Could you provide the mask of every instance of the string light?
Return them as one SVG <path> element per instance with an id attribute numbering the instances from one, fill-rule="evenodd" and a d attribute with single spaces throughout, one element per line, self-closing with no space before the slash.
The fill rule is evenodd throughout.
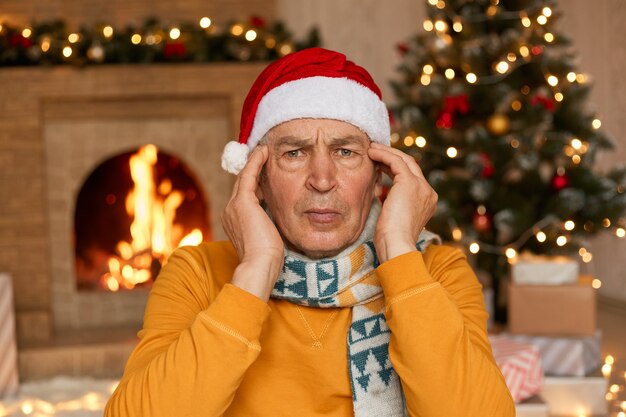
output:
<path id="1" fill-rule="evenodd" d="M 460 19 L 455 19 L 455 20 L 453 24 L 453 30 L 458 33 L 460 33 L 463 29 L 463 25 Z"/>
<path id="2" fill-rule="evenodd" d="M 436 6 L 439 0 L 428 0 L 428 3 L 433 6 Z"/>
<path id="3" fill-rule="evenodd" d="M 422 136 L 417 136 L 415 139 L 415 144 L 416 146 L 421 148 L 425 147 L 427 143 L 425 138 Z"/>
<path id="4" fill-rule="evenodd" d="M 449 68 L 445 70 L 445 75 L 447 79 L 452 80 L 455 76 L 455 71 L 451 68 Z"/>
<path id="5" fill-rule="evenodd" d="M 477 254 L 480 250 L 480 245 L 476 242 L 472 242 L 469 246 L 469 251 L 473 254 Z"/>
<path id="6" fill-rule="evenodd" d="M 429 75 L 433 74 L 434 68 L 432 65 L 428 64 L 427 64 L 423 66 L 423 73 Z"/>
<path id="7" fill-rule="evenodd" d="M 448 26 L 446 22 L 442 20 L 437 20 L 434 25 L 435 29 L 440 32 L 443 32 L 447 30 Z"/>
<path id="8" fill-rule="evenodd" d="M 137 34 L 133 34 L 131 38 L 131 42 L 136 45 L 140 44 L 142 39 L 141 35 L 136 33 Z"/>
<path id="9" fill-rule="evenodd" d="M 501 61 L 496 65 L 496 69 L 499 73 L 503 74 L 507 72 L 509 68 L 509 64 L 508 63 L 504 61 Z"/>
<path id="10" fill-rule="evenodd" d="M 555 101 L 560 102 L 561 102 L 564 98 L 563 94 L 559 92 L 558 92 L 554 94 Z"/>
<path id="11" fill-rule="evenodd" d="M 477 82 L 477 78 L 476 74 L 469 72 L 466 76 L 466 80 L 471 84 L 473 84 Z"/>
<path id="12" fill-rule="evenodd" d="M 518 111 L 521 110 L 522 106 L 522 104 L 520 100 L 515 100 L 511 103 L 511 107 L 514 111 Z"/>
<path id="13" fill-rule="evenodd" d="M 206 29 L 210 26 L 212 22 L 210 18 L 208 17 L 202 17 L 199 22 L 200 27 L 204 29 Z"/>
<path id="14" fill-rule="evenodd" d="M 452 236 L 455 241 L 460 241 L 462 238 L 463 234 L 461 229 L 457 227 L 455 227 L 452 231 Z"/>
<path id="15" fill-rule="evenodd" d="M 525 58 L 529 56 L 530 52 L 529 48 L 526 46 L 521 46 L 519 50 L 521 56 Z"/>
<path id="16" fill-rule="evenodd" d="M 556 244 L 561 247 L 567 244 L 567 237 L 562 235 L 556 239 Z"/>
<path id="17" fill-rule="evenodd" d="M 68 36 L 68 40 L 70 43 L 74 43 L 78 42 L 79 38 L 79 35 L 76 33 L 72 33 Z"/>
<path id="18" fill-rule="evenodd" d="M 180 37 L 181 33 L 179 29 L 175 27 L 170 30 L 169 35 L 170 39 L 175 40 L 176 40 Z"/>
<path id="19" fill-rule="evenodd" d="M 45 38 L 42 40 L 41 47 L 42 52 L 46 52 L 50 49 L 51 43 L 50 39 L 49 38 Z"/>
<path id="20" fill-rule="evenodd" d="M 515 53 L 513 53 L 511 52 L 507 54 L 507 59 L 511 62 L 515 62 L 517 59 L 517 57 Z"/>
<path id="21" fill-rule="evenodd" d="M 447 147 L 446 153 L 449 158 L 454 158 L 457 156 L 458 152 L 456 148 L 454 147 L 449 147 L 448 149 Z"/>
<path id="22" fill-rule="evenodd" d="M 568 81 L 573 83 L 574 82 L 576 81 L 576 73 L 574 72 L 569 72 L 566 77 Z"/>
<path id="23" fill-rule="evenodd" d="M 235 36 L 240 36 L 243 32 L 244 28 L 240 25 L 238 24 L 236 24 L 231 27 L 231 33 Z"/>
<path id="24" fill-rule="evenodd" d="M 521 21 L 522 25 L 527 28 L 530 27 L 532 22 L 531 21 L 527 15 L 523 15 L 525 16 L 522 16 Z"/>
<path id="25" fill-rule="evenodd" d="M 445 7 L 445 2 L 443 1 L 439 1 L 436 3 L 436 7 L 439 9 L 444 9 Z"/>
<path id="26" fill-rule="evenodd" d="M 554 35 L 552 33 L 548 32 L 544 34 L 544 38 L 546 41 L 546 42 L 550 43 L 554 41 Z"/>
<path id="27" fill-rule="evenodd" d="M 510 247 L 506 249 L 505 254 L 508 259 L 514 259 L 517 255 L 517 251 L 513 248 Z"/>
<path id="28" fill-rule="evenodd" d="M 22 36 L 25 38 L 29 38 L 31 36 L 32 32 L 33 31 L 29 28 L 26 28 L 22 30 Z"/>
<path id="29" fill-rule="evenodd" d="M 601 288 L 602 283 L 601 282 L 598 278 L 592 280 L 592 288 L 597 289 Z"/>
<path id="30" fill-rule="evenodd" d="M 431 81 L 431 77 L 430 76 L 426 74 L 422 74 L 421 78 L 420 79 L 421 84 L 425 86 L 429 85 Z"/>
<path id="31" fill-rule="evenodd" d="M 581 162 L 581 157 L 578 155 L 573 155 L 572 158 L 572 162 L 577 165 Z"/>
<path id="32" fill-rule="evenodd" d="M 247 31 L 245 35 L 246 40 L 251 41 L 255 40 L 257 37 L 257 33 L 255 30 L 251 29 Z"/>
<path id="33" fill-rule="evenodd" d="M 585 263 L 590 263 L 593 258 L 592 254 L 589 252 L 585 252 L 582 256 L 582 261 Z"/>
<path id="34" fill-rule="evenodd" d="M 564 223 L 564 228 L 569 231 L 573 230 L 575 227 L 575 223 L 573 221 L 569 220 Z"/>
<path id="35" fill-rule="evenodd" d="M 71 47 L 69 46 L 65 46 L 62 51 L 63 56 L 67 58 L 68 58 L 72 55 L 73 51 Z"/>
<path id="36" fill-rule="evenodd" d="M 576 150 L 580 150 L 582 146 L 582 142 L 581 140 L 577 138 L 573 138 L 570 143 L 572 148 Z"/>
<path id="37" fill-rule="evenodd" d="M 424 21 L 423 26 L 426 31 L 432 31 L 434 28 L 433 22 L 432 21 L 427 19 L 427 20 Z"/>
<path id="38" fill-rule="evenodd" d="M 552 14 L 552 10 L 548 7 L 544 7 L 542 10 L 543 15 L 547 16 L 545 17 L 550 17 Z"/>
<path id="39" fill-rule="evenodd" d="M 113 35 L 113 28 L 110 26 L 108 25 L 103 28 L 103 35 L 107 38 L 111 38 Z"/>
<path id="40" fill-rule="evenodd" d="M 615 231 L 617 237 L 622 238 L 626 236 L 626 230 L 624 228 L 620 227 L 616 229 L 616 233 Z"/>
<path id="41" fill-rule="evenodd" d="M 403 142 L 406 147 L 409 147 L 413 145 L 414 141 L 413 137 L 409 135 L 408 135 L 404 138 Z"/>
<path id="42" fill-rule="evenodd" d="M 601 126 L 601 121 L 597 118 L 592 121 L 592 127 L 595 129 L 599 129 Z"/>
<path id="43" fill-rule="evenodd" d="M 547 17 L 544 15 L 539 15 L 536 20 L 541 25 L 545 25 L 547 22 Z"/>
<path id="44" fill-rule="evenodd" d="M 554 86 L 558 85 L 558 78 L 556 77 L 557 76 L 551 75 L 547 77 L 547 80 L 548 84 L 549 84 L 554 87 Z"/>
<path id="45" fill-rule="evenodd" d="M 581 84 L 586 82 L 587 78 L 584 74 L 577 74 L 576 77 L 576 81 Z"/>
<path id="46" fill-rule="evenodd" d="M 545 233 L 542 231 L 538 231 L 540 232 L 537 232 L 535 236 L 536 236 L 537 241 L 541 243 L 545 242 L 547 237 Z"/>

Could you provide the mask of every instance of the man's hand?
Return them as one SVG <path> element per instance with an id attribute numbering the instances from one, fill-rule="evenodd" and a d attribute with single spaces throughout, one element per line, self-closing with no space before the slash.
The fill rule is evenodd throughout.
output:
<path id="1" fill-rule="evenodd" d="M 284 251 L 284 245 L 281 237 L 275 226 L 267 214 L 260 205 L 259 197 L 259 179 L 261 171 L 269 156 L 269 152 L 266 146 L 258 146 L 251 154 L 247 163 L 236 180 L 230 200 L 222 214 L 222 222 L 224 229 L 234 246 L 238 254 L 240 262 L 234 273 L 231 283 L 267 301 L 278 277 L 282 266 Z"/>
<path id="2" fill-rule="evenodd" d="M 375 230 L 374 243 L 379 259 L 381 263 L 405 253 L 416 250 L 416 243 L 419 235 L 436 210 L 437 194 L 428 183 L 417 163 L 411 156 L 391 147 L 372 142 L 367 154 L 373 161 L 380 162 L 381 169 L 392 178 L 393 184 L 386 198 Z"/>

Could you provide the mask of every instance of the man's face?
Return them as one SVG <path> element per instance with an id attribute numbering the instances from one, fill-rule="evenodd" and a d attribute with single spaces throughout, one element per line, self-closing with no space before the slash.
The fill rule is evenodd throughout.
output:
<path id="1" fill-rule="evenodd" d="M 312 258 L 332 257 L 357 240 L 364 226 L 374 197 L 380 193 L 380 174 L 367 153 L 370 141 L 367 135 L 351 124 L 330 119 L 296 119 L 274 127 L 267 133 L 269 158 L 264 168 L 261 181 L 262 197 L 272 214 L 275 224 L 289 248 Z"/>

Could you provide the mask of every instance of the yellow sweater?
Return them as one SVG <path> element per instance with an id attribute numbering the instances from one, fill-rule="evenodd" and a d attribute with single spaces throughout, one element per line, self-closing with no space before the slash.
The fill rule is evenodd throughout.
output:
<path id="1" fill-rule="evenodd" d="M 351 322 L 351 308 L 322 309 L 298 306 L 283 300 L 270 299 L 268 303 L 228 283 L 239 260 L 230 242 L 214 242 L 179 249 L 172 255 L 153 286 L 144 317 L 144 327 L 139 333 L 140 341 L 128 361 L 123 378 L 106 406 L 105 417 L 254 416 L 353 416 L 352 396 L 347 363 L 347 332 Z M 487 317 L 480 285 L 462 253 L 450 247 L 430 245 L 424 254 L 412 252 L 382 263 L 377 270 L 385 296 L 387 324 L 392 332 L 389 348 L 391 361 L 401 380 L 410 417 L 515 417 L 513 401 L 493 357 L 486 330 Z"/>

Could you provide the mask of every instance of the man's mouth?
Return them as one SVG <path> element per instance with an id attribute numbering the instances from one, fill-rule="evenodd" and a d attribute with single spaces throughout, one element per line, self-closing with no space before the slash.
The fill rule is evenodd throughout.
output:
<path id="1" fill-rule="evenodd" d="M 305 211 L 305 214 L 310 221 L 316 223 L 324 224 L 325 223 L 331 223 L 335 221 L 339 218 L 340 214 L 337 210 L 329 209 L 315 208 L 317 209 L 310 209 Z"/>

